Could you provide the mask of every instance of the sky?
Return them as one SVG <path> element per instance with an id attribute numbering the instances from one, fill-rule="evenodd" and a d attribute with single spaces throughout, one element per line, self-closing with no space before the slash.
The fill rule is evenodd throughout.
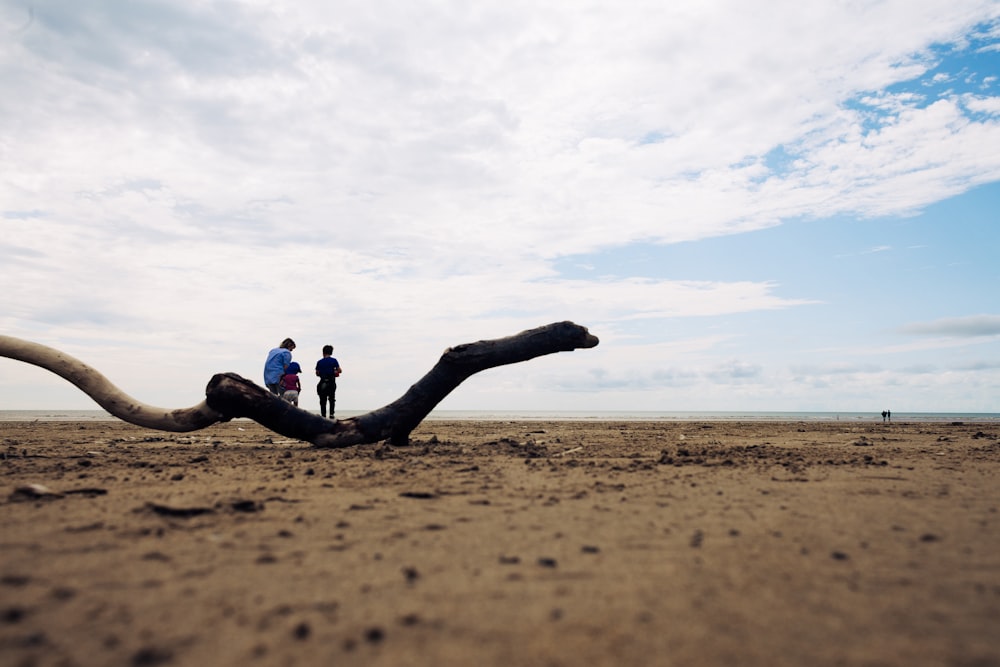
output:
<path id="1" fill-rule="evenodd" d="M 338 381 L 338 410 L 371 410 L 397 399 L 451 347 L 570 319 L 600 337 L 600 346 L 483 371 L 462 384 L 438 407 L 457 410 L 539 410 L 1000 412 L 1000 4 L 997 0 L 643 1 L 394 1 L 0 0 L 0 332 L 57 348 L 95 367 L 141 402 L 172 409 L 196 405 L 213 373 L 236 372 L 261 384 L 264 358 L 287 336 L 296 340 L 295 358 L 304 367 L 302 407 L 317 409 L 312 368 L 328 342 L 345 371 Z M 93 409 L 93 401 L 60 377 L 23 363 L 0 358 L 0 409 Z"/>

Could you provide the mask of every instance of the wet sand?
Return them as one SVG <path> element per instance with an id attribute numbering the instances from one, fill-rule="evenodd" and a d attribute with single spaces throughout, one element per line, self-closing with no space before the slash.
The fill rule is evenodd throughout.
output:
<path id="1" fill-rule="evenodd" d="M 424 422 L 408 447 L 369 446 L 321 451 L 240 420 L 182 436 L 112 422 L 0 422 L 0 665 L 538 665 L 911 665 L 1000 666 L 1000 424 L 902 424 L 822 422 Z"/>

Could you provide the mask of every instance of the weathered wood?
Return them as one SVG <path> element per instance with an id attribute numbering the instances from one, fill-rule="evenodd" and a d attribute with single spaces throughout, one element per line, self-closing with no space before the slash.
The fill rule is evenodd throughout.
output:
<path id="1" fill-rule="evenodd" d="M 187 432 L 201 429 L 227 419 L 213 410 L 204 401 L 190 408 L 170 410 L 148 405 L 137 400 L 122 391 L 96 369 L 73 357 L 48 346 L 13 337 L 0 335 L 0 355 L 44 368 L 64 378 L 83 391 L 109 413 L 127 422 L 152 429 L 175 432 Z"/>
<path id="2" fill-rule="evenodd" d="M 436 365 L 401 397 L 389 405 L 361 416 L 339 422 L 337 430 L 310 441 L 318 447 L 340 447 L 389 439 L 391 444 L 405 444 L 411 432 L 430 412 L 434 407 L 466 379 L 476 373 L 489 368 L 521 362 L 556 352 L 595 347 L 600 340 L 584 327 L 568 322 L 560 322 L 522 332 L 513 336 L 460 345 L 446 350 Z"/>
<path id="3" fill-rule="evenodd" d="M 529 360 L 538 356 L 596 346 L 600 340 L 583 327 L 567 321 L 525 331 L 508 337 L 465 344 L 447 349 L 435 366 L 396 401 L 366 414 L 345 420 L 331 421 L 293 406 L 251 381 L 232 373 L 214 375 L 206 389 L 206 400 L 195 407 L 178 410 L 166 410 L 141 403 L 125 394 L 95 369 L 72 357 L 47 346 L 7 336 L 0 336 L 0 355 L 40 366 L 68 380 L 87 394 L 112 415 L 130 423 L 164 431 L 191 431 L 240 417 L 249 418 L 284 436 L 309 442 L 318 447 L 345 447 L 388 440 L 393 444 L 406 444 L 410 434 L 438 403 L 470 376 L 485 369 Z"/>

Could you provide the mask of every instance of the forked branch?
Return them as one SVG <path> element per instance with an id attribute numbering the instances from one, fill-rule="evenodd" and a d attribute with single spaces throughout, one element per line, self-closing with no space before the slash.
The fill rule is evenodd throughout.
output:
<path id="1" fill-rule="evenodd" d="M 0 355 L 42 367 L 70 381 L 116 418 L 144 427 L 177 432 L 198 430 L 216 423 L 240 417 L 249 418 L 284 436 L 307 441 L 318 447 L 344 447 L 378 442 L 387 439 L 393 444 L 405 444 L 414 428 L 452 391 L 473 374 L 494 367 L 521 362 L 556 352 L 595 347 L 600 341 L 584 327 L 568 322 L 560 322 L 525 331 L 512 336 L 460 345 L 446 350 L 436 365 L 401 397 L 388 405 L 360 416 L 338 421 L 327 420 L 287 403 L 253 382 L 232 373 L 216 374 L 206 387 L 206 400 L 190 409 L 168 410 L 143 404 L 124 393 L 94 368 L 53 348 L 9 336 L 0 336 Z"/>

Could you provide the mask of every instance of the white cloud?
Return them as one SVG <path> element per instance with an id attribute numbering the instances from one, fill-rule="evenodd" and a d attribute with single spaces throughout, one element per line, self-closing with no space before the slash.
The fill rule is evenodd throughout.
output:
<path id="1" fill-rule="evenodd" d="M 963 99 L 965 106 L 971 111 L 979 113 L 983 113 L 993 115 L 1000 115 L 1000 97 L 965 96 Z M 997 77 L 992 77 L 993 81 Z"/>
<path id="2" fill-rule="evenodd" d="M 965 338 L 969 337 L 973 338 L 995 336 L 1000 336 L 1000 315 L 989 315 L 985 314 L 965 317 L 947 318 L 926 322 L 911 323 L 900 327 L 900 332 L 907 335 L 928 336 L 944 336 Z"/>

